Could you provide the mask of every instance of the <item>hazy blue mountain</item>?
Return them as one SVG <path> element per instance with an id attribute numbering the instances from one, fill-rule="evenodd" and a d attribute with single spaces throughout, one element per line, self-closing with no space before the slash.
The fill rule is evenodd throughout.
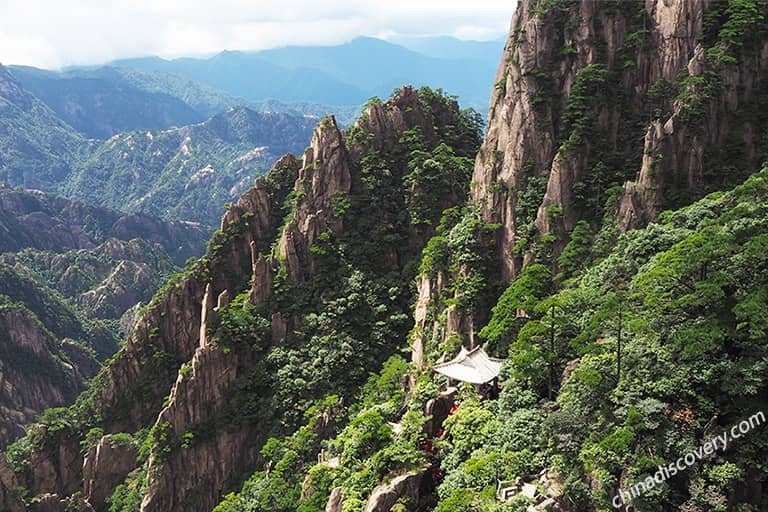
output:
<path id="1" fill-rule="evenodd" d="M 72 70 L 67 73 L 82 76 L 96 76 L 119 82 L 124 82 L 145 91 L 169 94 L 184 102 L 207 118 L 220 113 L 233 106 L 243 106 L 258 112 L 275 112 L 311 115 L 319 118 L 329 114 L 334 114 L 339 122 L 345 125 L 352 123 L 360 112 L 360 105 L 331 105 L 314 103 L 307 101 L 298 101 L 286 102 L 273 99 L 259 100 L 252 100 L 237 96 L 195 80 L 176 74 L 159 71 L 149 71 L 131 68 L 106 66 L 90 70 Z"/>
<path id="2" fill-rule="evenodd" d="M 235 106 L 242 106 L 258 112 L 276 112 L 319 117 L 334 113 L 341 124 L 349 124 L 359 115 L 360 105 L 326 105 L 303 101 L 286 102 L 272 99 L 260 100 L 245 99 L 208 85 L 173 73 L 107 66 L 91 68 L 74 68 L 59 72 L 44 70 L 26 66 L 9 66 L 16 80 L 80 133 L 88 137 L 105 139 L 120 132 L 138 129 L 163 129 L 199 122 Z"/>
<path id="3" fill-rule="evenodd" d="M 245 104 L 246 100 L 196 81 L 170 73 L 118 67 L 105 66 L 91 69 L 78 69 L 67 71 L 67 75 L 82 76 L 91 76 L 119 83 L 125 83 L 147 92 L 168 94 L 182 101 L 201 114 L 210 117 L 224 111 L 231 106 Z"/>
<path id="4" fill-rule="evenodd" d="M 420 36 L 396 36 L 387 40 L 429 57 L 448 59 L 462 59 L 481 60 L 489 63 L 495 67 L 498 63 L 507 38 L 485 41 L 479 41 L 463 40 L 448 36 L 436 36 L 432 37 Z"/>
<path id="5" fill-rule="evenodd" d="M 362 37 L 341 45 L 331 46 L 294 46 L 254 52 L 225 51 L 210 58 L 185 58 L 170 60 L 153 57 L 123 60 L 111 64 L 116 67 L 177 74 L 249 100 L 273 99 L 286 102 L 306 102 L 333 105 L 359 105 L 372 96 L 388 96 L 393 89 L 404 84 L 427 85 L 444 89 L 447 93 L 458 95 L 463 104 L 485 111 L 498 58 L 504 43 L 498 42 L 495 52 L 491 50 L 492 43 L 474 43 L 455 40 L 434 40 L 426 50 L 432 55 L 425 55 L 402 46 L 378 39 Z M 455 47 L 464 47 L 459 52 Z M 493 60 L 488 56 L 495 53 Z"/>
<path id="6" fill-rule="evenodd" d="M 364 90 L 349 84 L 313 67 L 294 69 L 287 69 L 263 59 L 256 53 L 249 53 L 226 51 L 208 59 L 185 58 L 172 60 L 166 60 L 155 57 L 124 60 L 113 62 L 114 66 L 172 73 L 192 79 L 223 90 L 231 94 L 251 100 L 274 99 L 285 101 L 302 101 L 342 105 L 363 103 L 370 95 Z"/>
<path id="7" fill-rule="evenodd" d="M 51 108 L 60 118 L 85 136 L 93 138 L 107 138 L 118 132 L 139 129 L 155 129 L 186 125 L 203 121 L 207 117 L 183 101 L 163 91 L 145 91 L 133 86 L 125 80 L 119 81 L 92 76 L 80 76 L 55 73 L 28 67 L 13 66 L 10 70 L 20 84 Z"/>

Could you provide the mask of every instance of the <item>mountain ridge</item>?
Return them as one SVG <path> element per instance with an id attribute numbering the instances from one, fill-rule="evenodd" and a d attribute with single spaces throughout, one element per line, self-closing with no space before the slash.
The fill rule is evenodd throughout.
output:
<path id="1" fill-rule="evenodd" d="M 202 254 L 210 231 L 202 226 L 178 222 L 165 222 L 143 215 L 127 215 L 37 191 L 16 189 L 0 185 L 0 316 L 5 327 L 0 340 L 0 370 L 7 385 L 3 391 L 0 419 L 0 443 L 4 446 L 13 441 L 47 408 L 69 405 L 86 386 L 87 381 L 97 373 L 102 362 L 119 349 L 119 339 L 131 332 L 138 303 L 149 301 L 155 290 L 187 259 Z"/>
<path id="2" fill-rule="evenodd" d="M 35 96 L 23 89 L 7 69 L 1 68 L 0 77 L 0 95 L 0 177 L 5 183 L 55 192 L 103 206 L 214 225 L 218 224 L 220 207 L 236 198 L 251 185 L 254 178 L 267 170 L 284 152 L 301 152 L 308 141 L 315 119 L 301 114 L 258 113 L 244 107 L 226 111 L 201 122 L 176 129 L 124 132 L 104 141 L 86 139 L 61 120 Z"/>
<path id="3" fill-rule="evenodd" d="M 309 47 L 293 46 L 253 52 L 230 51 L 217 54 L 209 58 L 184 58 L 168 60 L 155 57 L 115 61 L 109 65 L 169 71 L 204 82 L 246 99 L 260 99 L 271 98 L 288 101 L 303 100 L 326 104 L 360 105 L 373 96 L 386 96 L 392 89 L 405 83 L 441 87 L 451 94 L 457 94 L 465 106 L 484 111 L 487 105 L 487 91 L 491 85 L 487 78 L 495 66 L 486 63 L 488 59 L 470 58 L 463 60 L 429 57 L 399 45 L 375 38 L 361 37 L 342 45 Z M 227 85 L 224 67 L 235 62 L 247 76 L 239 76 L 239 82 Z M 306 82 L 310 76 L 309 84 L 300 90 L 290 83 L 297 74 L 303 76 Z M 267 89 L 254 78 L 263 75 L 269 76 L 274 85 Z M 332 88 L 346 91 L 343 95 L 323 96 Z M 212 66 L 225 66 L 215 73 L 205 69 Z M 373 66 L 374 61 L 384 67 Z M 363 84 L 351 88 L 352 83 Z"/>
<path id="4" fill-rule="evenodd" d="M 203 121 L 203 117 L 184 102 L 170 95 L 163 93 L 149 93 L 97 78 L 72 77 L 25 67 L 16 66 L 9 69 L 17 79 L 22 78 L 21 82 L 23 86 L 51 108 L 60 117 L 81 134 L 89 138 L 108 138 L 116 133 L 143 128 L 150 129 L 165 128 L 172 125 L 186 125 Z"/>

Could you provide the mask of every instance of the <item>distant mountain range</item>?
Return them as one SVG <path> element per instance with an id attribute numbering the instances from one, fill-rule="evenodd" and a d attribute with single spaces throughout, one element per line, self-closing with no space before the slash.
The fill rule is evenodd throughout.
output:
<path id="1" fill-rule="evenodd" d="M 276 100 L 249 100 L 176 74 L 110 66 L 54 72 L 25 66 L 9 66 L 13 76 L 21 86 L 46 104 L 55 114 L 85 137 L 104 139 L 121 132 L 142 129 L 156 130 L 182 126 L 200 122 L 225 111 L 231 107 L 244 107 L 259 112 L 271 112 L 310 116 L 318 118 L 330 113 L 335 114 L 342 124 L 350 124 L 359 111 L 359 106 L 334 106 L 303 102 L 284 102 Z"/>
<path id="2" fill-rule="evenodd" d="M 12 73 L 22 86 L 51 108 L 60 118 L 88 138 L 107 138 L 119 132 L 140 129 L 160 129 L 200 122 L 233 106 L 242 106 L 258 111 L 297 113 L 320 117 L 332 113 L 342 125 L 351 124 L 359 113 L 361 105 L 373 96 L 388 97 L 394 88 L 407 84 L 428 85 L 458 96 L 462 106 L 474 108 L 484 114 L 503 41 L 466 41 L 448 37 L 401 37 L 388 41 L 371 38 L 358 38 L 342 45 L 319 47 L 287 47 L 256 52 L 226 51 L 209 58 L 183 58 L 172 60 L 150 57 L 115 61 L 104 66 L 67 68 L 63 71 L 48 71 L 26 66 L 11 66 Z"/>
<path id="3" fill-rule="evenodd" d="M 41 100 L 74 129 L 88 137 L 97 138 L 108 138 L 118 132 L 144 128 L 161 128 L 191 124 L 203 121 L 206 116 L 181 99 L 166 91 L 148 90 L 135 86 L 118 73 L 109 73 L 108 68 L 98 73 L 59 73 L 28 67 L 16 66 L 11 68 L 13 75 L 24 88 Z"/>
<path id="4" fill-rule="evenodd" d="M 235 199 L 285 152 L 302 153 L 320 116 L 334 112 L 342 125 L 351 123 L 363 103 L 373 96 L 388 97 L 392 90 L 405 84 L 428 85 L 459 96 L 462 106 L 484 111 L 502 42 L 475 42 L 446 38 L 403 38 L 396 43 L 370 38 L 357 38 L 343 45 L 319 47 L 288 47 L 256 52 L 223 52 L 208 59 L 192 58 L 166 60 L 155 57 L 117 61 L 105 66 L 49 71 L 24 66 L 0 67 L 0 180 L 15 186 L 41 189 L 117 209 L 217 225 L 224 204 Z"/>
<path id="5" fill-rule="evenodd" d="M 226 51 L 208 59 L 186 58 L 167 60 L 155 57 L 114 61 L 111 66 L 170 73 L 189 78 L 249 100 L 275 99 L 287 102 L 301 101 L 332 105 L 360 105 L 372 96 L 388 96 L 394 88 L 407 84 L 418 86 L 428 85 L 459 96 L 462 105 L 485 110 L 488 103 L 488 95 L 503 46 L 503 42 L 491 43 L 466 42 L 449 38 L 403 40 L 426 53 L 421 53 L 400 45 L 378 39 L 362 37 L 338 46 L 287 47 L 254 52 Z"/>
<path id="6" fill-rule="evenodd" d="M 203 122 L 166 129 L 145 129 L 122 132 L 105 141 L 85 138 L 17 80 L 16 73 L 0 66 L 0 181 L 11 185 L 54 192 L 123 211 L 147 213 L 160 217 L 199 222 L 211 226 L 218 225 L 226 203 L 234 200 L 252 185 L 254 178 L 266 172 L 279 157 L 286 153 L 300 154 L 306 148 L 318 119 L 297 113 L 278 113 L 256 112 L 244 107 L 231 107 Z M 124 88 L 124 94 L 100 110 L 101 95 L 89 96 L 75 87 L 71 103 L 51 102 L 70 113 L 76 113 L 78 108 L 102 113 L 81 119 L 101 119 L 98 126 L 115 128 L 131 114 L 122 114 L 128 110 L 138 114 L 121 126 L 135 128 L 136 123 L 161 124 L 162 114 L 172 112 L 180 102 L 169 95 Z M 97 80 L 92 90 L 109 90 L 113 85 Z M 139 116 L 135 105 L 144 105 Z M 174 111 L 186 115 L 184 109 L 178 108 Z M 121 105 L 119 98 L 131 100 Z M 38 77 L 51 75 L 35 72 Z"/>

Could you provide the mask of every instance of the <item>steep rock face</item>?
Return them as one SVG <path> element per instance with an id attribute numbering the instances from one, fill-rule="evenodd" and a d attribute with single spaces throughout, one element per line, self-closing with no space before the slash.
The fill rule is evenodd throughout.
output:
<path id="1" fill-rule="evenodd" d="M 7 462 L 4 456 L 0 456 L 0 510 L 11 512 L 24 512 L 25 508 L 23 502 L 16 492 L 18 486 L 18 482 L 14 470 Z"/>
<path id="2" fill-rule="evenodd" d="M 37 415 L 47 408 L 69 404 L 84 388 L 84 378 L 92 376 L 89 359 L 82 369 L 74 365 L 66 355 L 65 351 L 53 337 L 27 310 L 11 305 L 0 306 L 0 374 L 3 384 L 0 393 L 0 445 L 4 446 L 24 434 L 25 427 L 32 423 Z"/>
<path id="3" fill-rule="evenodd" d="M 435 346 L 457 332 L 449 333 L 447 326 L 448 322 L 441 322 L 438 313 L 445 311 L 447 317 L 447 310 L 443 303 L 443 297 L 446 292 L 446 275 L 442 272 L 438 272 L 434 278 L 423 274 L 418 277 L 416 283 L 418 297 L 414 311 L 414 327 L 410 335 L 411 353 L 411 359 L 416 368 L 423 371 L 427 366 L 427 353 L 430 346 Z"/>
<path id="4" fill-rule="evenodd" d="M 595 30 L 599 15 L 598 2 L 567 3 L 565 7 L 560 5 L 547 12 L 538 11 L 536 1 L 524 1 L 519 4 L 513 19 L 510 39 L 497 75 L 497 86 L 493 92 L 488 130 L 485 141 L 477 160 L 473 180 L 477 184 L 472 193 L 472 200 L 482 204 L 485 219 L 502 225 L 499 237 L 499 247 L 504 279 L 510 280 L 518 272 L 523 262 L 515 247 L 524 237 L 522 226 L 531 222 L 531 209 L 541 211 L 540 205 L 555 204 L 571 205 L 570 196 L 574 177 L 582 166 L 571 157 L 558 153 L 558 110 L 562 108 L 560 97 L 567 97 L 580 69 L 594 64 L 599 56 L 594 44 L 606 38 Z M 626 20 L 598 20 L 609 29 L 607 60 L 614 54 L 626 35 Z M 520 206 L 521 199 L 516 191 L 532 188 L 536 177 L 546 182 L 545 195 L 532 198 L 533 202 L 525 213 Z M 561 35 L 561 19 L 565 16 L 579 17 L 577 27 L 569 34 Z M 574 48 L 573 57 L 562 57 L 562 47 Z M 544 226 L 537 212 L 537 228 L 551 230 L 550 226 Z M 568 224 L 575 223 L 572 216 L 567 216 Z M 546 102 L 542 107 L 536 105 L 539 101 Z"/>
<path id="5" fill-rule="evenodd" d="M 166 458 L 155 457 L 150 464 L 151 479 L 148 492 L 142 503 L 142 512 L 190 509 L 211 510 L 218 501 L 218 493 L 210 491 L 225 488 L 235 468 L 248 465 L 257 453 L 252 448 L 259 436 L 254 432 L 235 428 L 230 430 L 219 430 L 213 434 L 213 439 L 192 439 L 183 449 L 177 450 Z M 236 380 L 240 370 L 245 369 L 247 361 L 238 360 L 236 356 L 204 340 L 189 364 L 190 371 L 180 373 L 172 391 L 169 405 L 161 412 L 156 423 L 157 428 L 165 429 L 175 434 L 182 432 L 194 432 L 195 427 L 213 421 L 224 406 L 227 397 L 226 391 Z"/>
<path id="6" fill-rule="evenodd" d="M 736 49 L 726 47 L 720 51 L 732 51 L 737 57 L 738 64 L 716 59 L 699 43 L 686 67 L 690 79 L 682 92 L 686 95 L 675 102 L 673 112 L 668 118 L 655 121 L 646 131 L 642 165 L 636 181 L 626 184 L 619 211 L 619 218 L 624 229 L 638 228 L 655 219 L 664 206 L 686 194 L 699 195 L 704 191 L 726 186 L 732 181 L 746 176 L 745 169 L 758 166 L 765 155 L 759 139 L 765 128 L 764 118 L 753 115 L 754 109 L 761 109 L 765 102 L 763 94 L 768 76 L 768 42 L 763 41 Z M 713 161 L 722 167 L 713 170 Z"/>
<path id="7" fill-rule="evenodd" d="M 411 87 L 406 87 L 397 91 L 395 96 L 385 103 L 374 103 L 368 107 L 356 124 L 361 130 L 372 135 L 368 140 L 349 148 L 354 160 L 361 158 L 370 147 L 377 151 L 390 151 L 397 150 L 404 132 L 415 129 L 419 130 L 426 139 L 427 143 L 435 142 L 439 138 L 438 127 L 452 122 L 452 117 L 458 105 L 455 101 L 448 104 L 435 104 L 433 112 L 427 113 L 420 105 L 419 92 Z M 431 122 L 435 121 L 436 125 Z"/>
<path id="8" fill-rule="evenodd" d="M 372 493 L 366 505 L 365 512 L 389 512 L 398 500 L 403 498 L 412 500 L 418 502 L 421 481 L 425 474 L 422 470 L 395 477 L 390 483 L 379 486 Z"/>
<path id="9" fill-rule="evenodd" d="M 474 167 L 470 200 L 479 210 L 482 221 L 499 229 L 483 250 L 497 253 L 491 269 L 500 270 L 501 283 L 509 283 L 530 262 L 544 263 L 556 275 L 562 270 L 559 259 L 579 221 L 589 225 L 589 242 L 610 243 L 620 231 L 645 226 L 664 209 L 684 205 L 711 191 L 742 181 L 766 156 L 766 147 L 756 139 L 768 129 L 768 117 L 754 113 L 765 111 L 766 48 L 758 35 L 765 28 L 765 7 L 734 13 L 728 3 L 703 1 L 677 2 L 656 1 L 607 3 L 589 0 L 547 2 L 519 1 L 491 100 L 488 130 Z M 419 277 L 415 328 L 411 336 L 413 361 L 423 366 L 426 347 L 458 335 L 467 345 L 474 345 L 475 325 L 482 325 L 481 308 L 446 306 L 445 295 L 451 293 L 454 304 L 460 296 L 454 283 L 472 277 L 460 264 L 448 273 L 426 273 Z M 485 290 L 492 306 L 499 291 Z"/>
<path id="10" fill-rule="evenodd" d="M 211 339 L 218 320 L 218 312 L 229 304 L 230 294 L 227 288 L 215 298 L 210 283 L 206 289 L 201 306 L 199 343 L 191 360 L 179 374 L 171 391 L 169 403 L 159 414 L 154 428 L 179 436 L 192 431 L 192 435 L 182 450 L 175 450 L 169 456 L 154 455 L 150 462 L 150 485 L 141 506 L 143 511 L 159 511 L 194 508 L 207 511 L 218 503 L 219 495 L 216 490 L 224 489 L 229 483 L 233 473 L 251 464 L 258 453 L 253 447 L 262 439 L 262 434 L 251 429 L 222 425 L 217 421 L 227 405 L 230 387 L 254 364 L 252 354 L 236 348 L 232 351 L 223 349 Z M 223 229 L 234 226 L 248 218 L 257 218 L 257 224 L 273 222 L 267 187 L 259 181 L 222 220 Z M 241 241 L 249 249 L 248 260 L 251 264 L 253 286 L 249 295 L 250 303 L 260 304 L 268 297 L 271 284 L 272 267 L 265 257 L 257 254 L 259 249 L 266 250 L 264 238 Z M 278 165 L 290 170 L 293 176 L 298 162 L 290 156 L 281 160 Z M 213 425 L 220 425 L 212 436 L 195 434 L 199 430 L 213 430 Z"/>
<path id="11" fill-rule="evenodd" d="M 385 103 L 376 102 L 370 105 L 350 131 L 350 137 L 346 142 L 332 117 L 324 119 L 315 131 L 311 147 L 307 150 L 295 189 L 300 198 L 297 202 L 296 214 L 283 232 L 278 249 L 278 255 L 286 260 L 286 269 L 291 282 L 298 283 L 315 270 L 316 258 L 311 253 L 310 248 L 321 233 L 340 233 L 344 231 L 343 214 L 348 207 L 345 203 L 348 196 L 361 187 L 370 186 L 358 172 L 370 155 L 389 155 L 397 159 L 407 155 L 407 141 L 403 139 L 416 133 L 426 146 L 433 146 L 445 135 L 442 131 L 449 127 L 459 131 L 459 127 L 453 126 L 459 105 L 455 102 L 433 102 L 427 110 L 416 88 L 404 87 Z M 409 235 L 409 246 L 400 250 L 404 251 L 420 248 L 433 232 L 435 222 L 412 226 Z M 429 199 L 438 203 L 432 207 L 431 215 L 440 214 L 443 209 L 461 202 L 461 187 L 455 187 Z M 381 258 L 383 265 L 396 268 L 400 259 L 394 247 L 382 247 Z M 418 185 L 414 184 L 410 193 L 417 197 Z"/>
<path id="12" fill-rule="evenodd" d="M 283 231 L 279 244 L 279 254 L 285 258 L 288 275 L 291 282 L 297 284 L 314 271 L 314 258 L 311 257 L 310 248 L 320 234 L 328 230 L 337 233 L 342 229 L 342 222 L 334 213 L 334 203 L 339 197 L 349 193 L 351 184 L 349 156 L 334 118 L 330 117 L 324 120 L 315 131 L 310 148 L 305 152 L 303 162 L 296 184 L 296 190 L 306 194 L 298 203 L 293 219 Z"/>
<path id="13" fill-rule="evenodd" d="M 192 439 L 182 450 L 175 450 L 168 456 L 155 455 L 150 462 L 150 484 L 142 505 L 142 511 L 188 510 L 209 510 L 219 502 L 219 492 L 231 484 L 232 475 L 253 464 L 258 452 L 254 447 L 264 441 L 263 433 L 251 428 L 220 425 L 220 418 L 228 406 L 229 390 L 254 364 L 254 353 L 237 347 L 228 351 L 212 341 L 220 311 L 249 279 L 242 277 L 237 283 L 219 293 L 218 300 L 210 283 L 207 287 L 201 304 L 199 343 L 190 361 L 180 373 L 171 391 L 169 403 L 158 416 L 154 427 L 168 432 L 174 437 L 215 425 L 220 426 L 212 436 Z M 322 134 L 315 136 L 325 142 L 315 140 L 305 156 L 303 165 L 290 155 L 280 160 L 275 167 L 284 171 L 273 173 L 278 177 L 299 177 L 290 182 L 303 189 L 305 178 L 314 184 L 308 195 L 312 204 L 330 206 L 331 191 L 339 182 L 328 175 L 328 183 L 310 173 L 316 162 L 328 165 L 344 165 L 337 152 L 344 150 L 337 128 L 337 137 L 324 138 Z M 230 258 L 238 268 L 248 267 L 251 271 L 249 303 L 261 305 L 270 297 L 274 272 L 270 258 L 264 256 L 271 248 L 264 236 L 253 236 L 239 241 L 238 250 L 231 253 Z M 265 230 L 275 227 L 279 206 L 272 204 L 270 187 L 263 181 L 259 181 L 229 211 L 222 221 L 223 232 L 251 221 Z M 305 221 L 310 217 L 306 208 L 297 207 L 293 221 L 284 229 L 280 244 L 294 224 L 307 225 Z M 332 167 L 327 167 L 331 176 L 336 175 Z M 284 199 L 287 188 L 279 195 Z M 297 236 L 303 236 L 304 232 L 297 230 Z"/>
<path id="14" fill-rule="evenodd" d="M 223 231 L 213 241 L 207 257 L 190 271 L 189 275 L 166 292 L 159 301 L 151 305 L 136 327 L 133 335 L 114 363 L 100 377 L 105 379 L 100 387 L 95 406 L 105 412 L 107 430 L 112 432 L 135 431 L 153 422 L 163 400 L 170 390 L 181 362 L 190 360 L 199 346 L 202 303 L 207 285 L 211 285 L 214 297 L 227 289 L 233 296 L 247 287 L 252 271 L 252 255 L 250 243 L 254 242 L 257 247 L 268 247 L 275 236 L 286 191 L 282 184 L 260 179 L 252 190 L 247 193 L 227 212 L 222 221 Z M 290 158 L 281 160 L 277 179 L 296 172 L 295 160 Z M 156 367 L 158 359 L 165 359 L 169 366 L 158 368 L 159 374 L 154 374 L 149 368 Z M 152 357 L 153 353 L 166 354 L 168 358 Z M 253 207 L 258 207 L 258 214 L 254 213 Z"/>
<path id="15" fill-rule="evenodd" d="M 79 439 L 67 433 L 52 432 L 50 436 L 47 425 L 34 425 L 35 434 L 38 438 L 43 440 L 31 454 L 29 462 L 30 472 L 21 483 L 30 490 L 33 496 L 38 495 L 52 494 L 64 497 L 71 495 L 82 488 L 83 466 Z"/>
<path id="16" fill-rule="evenodd" d="M 656 83 L 660 78 L 673 79 L 688 62 L 698 43 L 698 38 L 702 33 L 705 13 L 713 0 L 693 0 L 685 2 L 671 2 L 646 0 L 645 7 L 652 24 L 653 47 L 657 48 L 656 52 L 643 53 L 640 68 L 644 70 L 644 74 L 640 78 L 640 83 L 649 85 Z"/>
<path id="17" fill-rule="evenodd" d="M 331 492 L 330 496 L 325 508 L 325 512 L 341 512 L 343 504 L 342 487 L 335 487 Z"/>
<path id="18" fill-rule="evenodd" d="M 182 440 L 182 448 L 172 448 L 167 455 L 159 451 L 150 459 L 148 491 L 142 503 L 142 511 L 191 510 L 208 510 L 218 503 L 222 492 L 233 484 L 233 478 L 246 468 L 253 468 L 259 459 L 258 448 L 265 440 L 265 430 L 276 421 L 270 417 L 271 376 L 254 374 L 254 369 L 264 368 L 264 355 L 271 347 L 259 344 L 288 345 L 303 343 L 297 333 L 302 323 L 295 304 L 283 304 L 284 285 L 317 294 L 328 276 L 323 265 L 328 265 L 330 240 L 350 240 L 350 250 L 356 250 L 361 241 L 357 219 L 345 213 L 354 206 L 355 194 L 363 195 L 365 173 L 361 172 L 362 160 L 372 152 L 395 153 L 400 140 L 409 129 L 423 131 L 424 138 L 436 144 L 439 137 L 434 119 L 425 112 L 425 101 L 414 89 L 406 88 L 385 105 L 372 105 L 351 132 L 341 133 L 332 117 L 320 123 L 301 163 L 291 158 L 277 165 L 299 166 L 292 188 L 289 216 L 275 246 L 245 239 L 252 284 L 245 304 L 238 302 L 236 307 L 261 312 L 270 324 L 262 342 L 249 335 L 247 347 L 242 341 L 222 347 L 222 332 L 232 328 L 232 312 L 227 313 L 227 321 L 222 327 L 220 320 L 230 298 L 238 295 L 238 289 L 231 287 L 216 300 L 218 289 L 209 287 L 201 308 L 203 324 L 200 342 L 192 359 L 179 374 L 168 403 L 157 419 L 154 429 L 168 433 L 168 439 Z M 380 271 L 400 272 L 403 256 L 425 242 L 429 229 L 415 231 L 402 248 L 393 241 L 377 245 L 376 261 L 364 262 Z M 221 227 L 226 230 L 238 220 L 258 218 L 264 214 L 264 197 L 258 184 L 229 213 Z M 249 395 L 263 395 L 257 419 L 233 419 L 245 412 L 233 409 L 243 398 L 233 398 L 255 379 L 257 388 L 248 391 Z M 455 120 L 459 111 L 454 103 L 441 112 L 439 103 L 435 101 L 435 110 L 446 116 L 451 107 Z M 399 180 L 406 171 L 404 166 L 390 171 Z M 447 202 L 459 194 L 440 199 Z M 246 399 L 254 402 L 259 396 L 251 396 Z"/>
<path id="19" fill-rule="evenodd" d="M 610 197 L 609 188 L 627 182 L 619 213 L 620 226 L 625 229 L 641 226 L 656 217 L 661 208 L 682 205 L 723 182 L 709 175 L 703 152 L 711 145 L 721 146 L 726 136 L 738 142 L 746 157 L 739 162 L 739 169 L 751 169 L 761 156 L 753 135 L 765 127 L 764 122 L 745 115 L 744 106 L 761 101 L 759 90 L 764 77 L 763 47 L 746 43 L 736 54 L 741 65 L 714 63 L 711 55 L 703 62 L 705 49 L 723 45 L 723 38 L 703 25 L 709 10 L 724 8 L 704 0 L 685 2 L 647 1 L 610 4 L 587 0 L 543 3 L 531 0 L 519 2 L 491 101 L 488 132 L 476 163 L 471 200 L 481 206 L 484 220 L 502 225 L 497 237 L 504 279 L 511 280 L 525 263 L 553 249 L 555 256 L 561 251 L 577 221 L 588 220 L 596 232 L 601 227 L 604 203 Z M 704 94 L 703 116 L 692 118 L 688 90 Z M 707 72 L 713 72 L 720 88 L 713 94 L 696 77 L 712 78 Z M 647 128 L 645 148 L 636 141 Z M 550 234 L 556 239 L 541 243 Z"/>
<path id="20" fill-rule="evenodd" d="M 104 436 L 99 442 L 88 451 L 83 464 L 83 496 L 96 510 L 103 509 L 106 499 L 110 497 L 115 487 L 123 481 L 128 473 L 136 467 L 137 447 L 131 443 L 121 445 L 109 436 Z"/>

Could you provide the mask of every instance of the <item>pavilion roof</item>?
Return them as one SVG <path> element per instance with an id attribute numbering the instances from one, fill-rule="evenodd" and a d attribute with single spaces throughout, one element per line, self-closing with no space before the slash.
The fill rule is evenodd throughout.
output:
<path id="1" fill-rule="evenodd" d="M 432 368 L 439 373 L 453 379 L 474 384 L 483 384 L 491 381 L 499 375 L 504 360 L 489 357 L 488 354 L 479 347 L 468 352 L 463 346 L 458 355 L 450 361 L 436 365 Z"/>

